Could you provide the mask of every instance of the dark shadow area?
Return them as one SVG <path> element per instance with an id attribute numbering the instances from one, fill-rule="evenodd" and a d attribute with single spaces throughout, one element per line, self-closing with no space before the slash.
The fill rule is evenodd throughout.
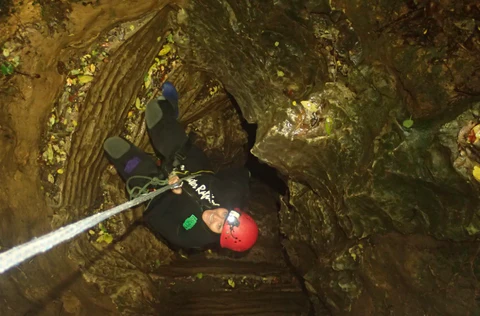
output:
<path id="1" fill-rule="evenodd" d="M 250 124 L 245 120 L 237 102 L 233 96 L 227 91 L 227 94 L 239 116 L 240 114 L 242 127 L 247 132 L 248 138 L 248 142 L 247 146 L 248 156 L 246 166 L 251 173 L 251 176 L 264 183 L 281 195 L 285 195 L 287 188 L 284 180 L 276 169 L 261 161 L 250 152 L 256 141 L 256 136 L 257 124 Z"/>

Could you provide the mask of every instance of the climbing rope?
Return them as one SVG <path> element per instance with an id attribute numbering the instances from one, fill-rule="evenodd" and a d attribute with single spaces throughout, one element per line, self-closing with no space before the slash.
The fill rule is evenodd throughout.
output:
<path id="1" fill-rule="evenodd" d="M 178 188 L 183 181 L 196 177 L 200 173 L 197 173 L 181 178 L 179 182 L 165 186 L 155 191 L 147 193 L 149 185 L 165 185 L 169 180 L 161 180 L 157 178 L 152 178 L 148 185 L 141 187 L 135 187 L 130 191 L 127 186 L 131 200 L 108 210 L 98 213 L 79 221 L 60 228 L 54 231 L 13 248 L 0 254 L 0 274 L 28 259 L 40 253 L 45 252 L 58 245 L 72 238 L 103 221 L 125 210 L 129 209 L 146 201 L 151 200 L 155 197 L 168 190 Z"/>

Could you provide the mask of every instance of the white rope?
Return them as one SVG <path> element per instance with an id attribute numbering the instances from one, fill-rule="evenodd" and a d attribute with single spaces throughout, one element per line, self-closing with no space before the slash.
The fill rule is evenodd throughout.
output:
<path id="1" fill-rule="evenodd" d="M 40 253 L 45 252 L 58 245 L 72 238 L 90 228 L 98 224 L 108 218 L 142 203 L 153 198 L 158 195 L 170 189 L 178 187 L 178 183 L 174 183 L 152 192 L 140 196 L 132 200 L 105 211 L 98 213 L 79 221 L 60 228 L 54 231 L 13 248 L 0 254 L 0 274 L 28 259 Z M 180 179 L 185 180 L 196 176 L 190 176 Z"/>

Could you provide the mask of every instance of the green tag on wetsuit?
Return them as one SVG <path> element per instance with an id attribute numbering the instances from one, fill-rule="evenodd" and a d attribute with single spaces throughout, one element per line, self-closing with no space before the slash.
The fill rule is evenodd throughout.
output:
<path id="1" fill-rule="evenodd" d="M 196 216 L 192 214 L 191 216 L 186 219 L 185 220 L 183 223 L 183 227 L 187 230 L 189 230 L 194 227 L 197 222 L 197 218 Z"/>

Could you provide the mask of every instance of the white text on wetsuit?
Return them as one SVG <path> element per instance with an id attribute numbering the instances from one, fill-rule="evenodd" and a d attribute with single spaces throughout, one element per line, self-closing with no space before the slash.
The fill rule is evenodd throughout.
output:
<path id="1" fill-rule="evenodd" d="M 203 184 L 199 186 L 197 179 L 187 179 L 188 184 L 195 190 L 198 195 L 199 195 L 200 199 L 209 201 L 211 205 L 218 206 L 221 204 L 219 204 L 214 201 L 214 197 L 209 190 L 206 190 L 206 186 Z"/>

